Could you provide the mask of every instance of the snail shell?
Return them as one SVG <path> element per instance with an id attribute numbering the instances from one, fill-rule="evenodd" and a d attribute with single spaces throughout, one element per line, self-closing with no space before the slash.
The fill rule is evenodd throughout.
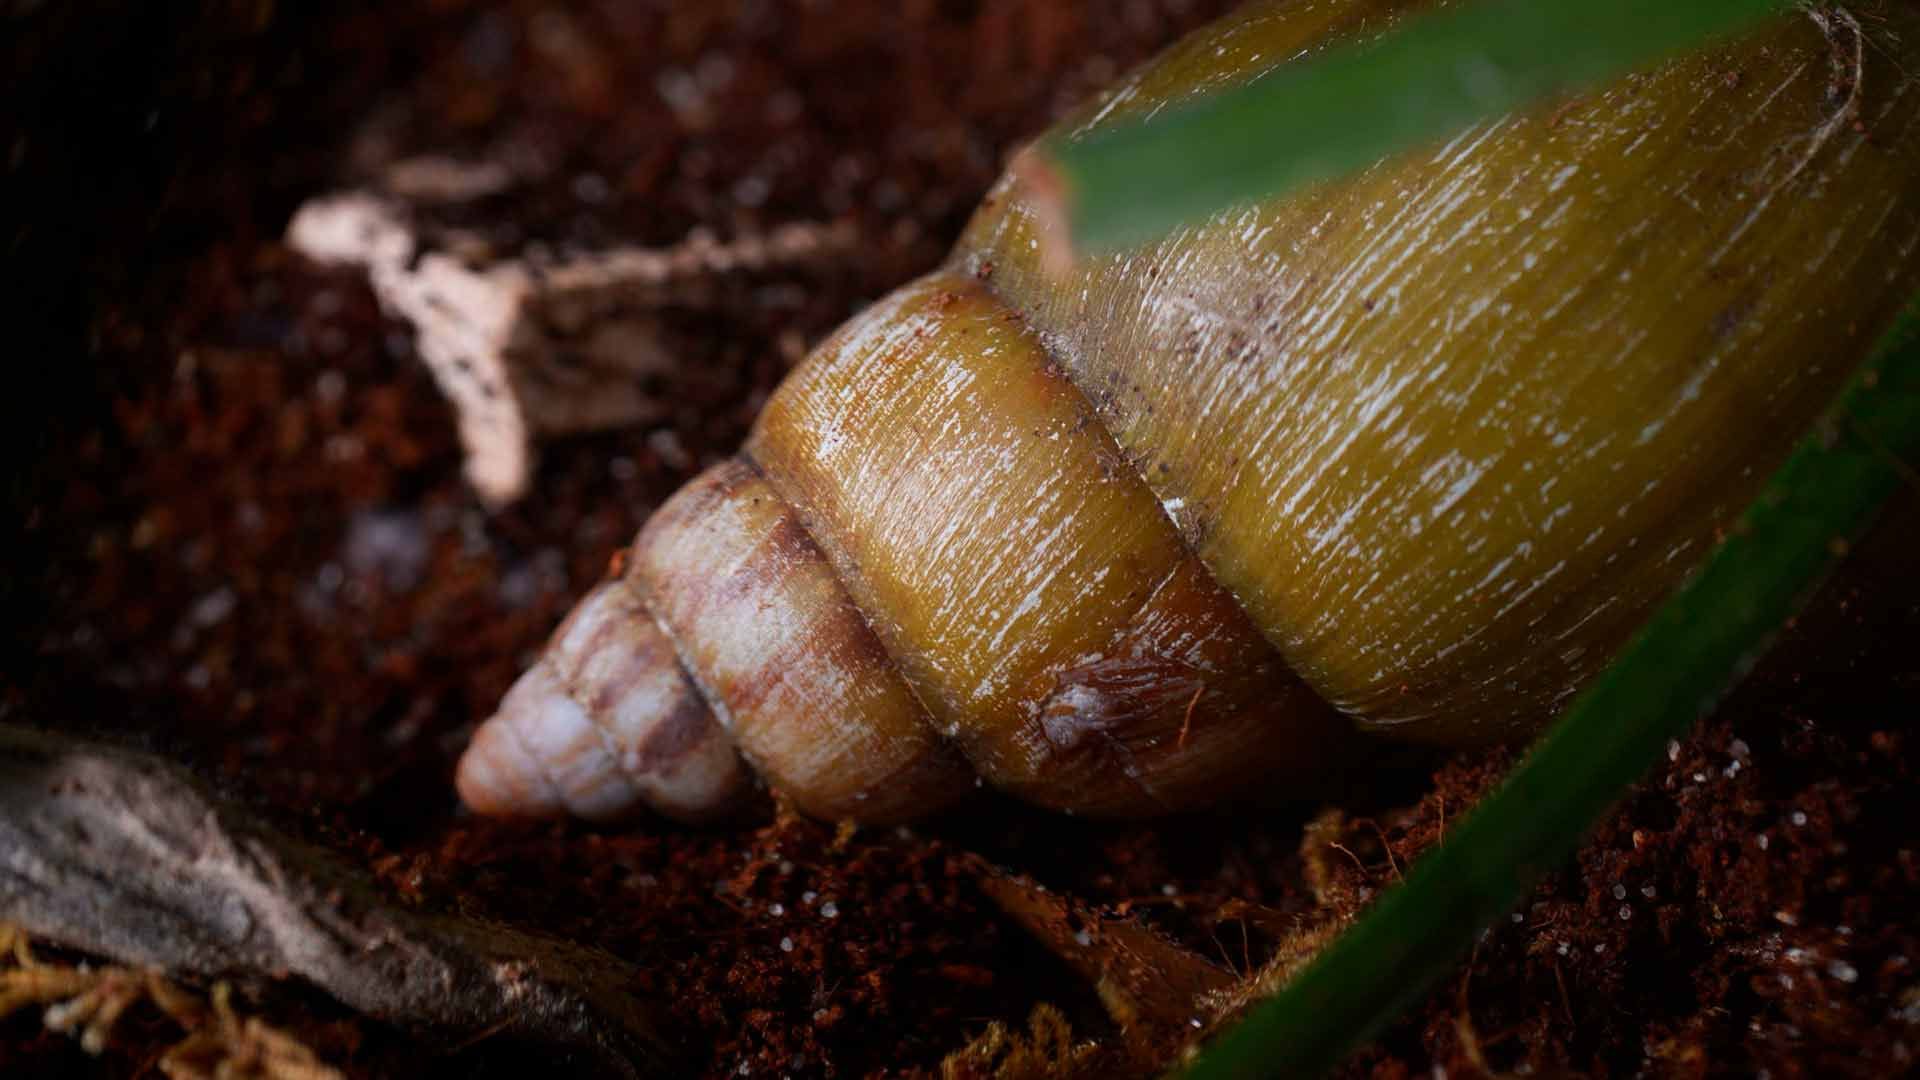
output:
<path id="1" fill-rule="evenodd" d="M 1736 42 L 1619 81 L 1555 110 L 1509 116 L 1305 194 L 1235 210 L 1127 253 L 1080 260 L 1063 280 L 1040 271 L 1035 214 L 1012 178 L 989 194 L 945 267 L 879 301 L 830 337 L 778 388 L 739 456 L 698 476 L 643 527 L 622 574 L 592 591 L 479 733 L 459 769 L 460 793 L 479 812 L 614 817 L 641 803 L 689 821 L 726 813 L 751 786 L 748 766 L 810 815 L 886 822 L 931 813 L 982 780 L 1037 804 L 1077 813 L 1138 816 L 1200 806 L 1252 788 L 1311 791 L 1364 730 L 1443 744 L 1508 739 L 1533 731 L 1600 669 L 1737 515 L 1920 280 L 1920 84 L 1920 11 L 1892 5 L 1861 23 L 1839 12 L 1784 15 Z M 1067 123 L 1080 131 L 1386 26 L 1395 4 L 1260 4 L 1185 41 Z"/>

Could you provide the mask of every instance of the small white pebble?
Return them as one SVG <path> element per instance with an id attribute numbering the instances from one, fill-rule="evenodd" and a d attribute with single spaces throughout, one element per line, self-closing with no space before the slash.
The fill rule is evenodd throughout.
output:
<path id="1" fill-rule="evenodd" d="M 1171 897 L 1177 895 L 1177 889 L 1174 883 L 1167 883 L 1162 885 L 1161 892 L 1163 896 Z"/>
<path id="2" fill-rule="evenodd" d="M 1570 949 L 1568 943 L 1562 942 L 1557 946 L 1556 951 L 1558 955 L 1564 957 L 1570 955 Z"/>
<path id="3" fill-rule="evenodd" d="M 835 902 L 830 900 L 824 903 L 820 909 L 820 914 L 824 917 L 830 919 L 838 918 L 839 910 Z"/>
<path id="4" fill-rule="evenodd" d="M 1631 919 L 1632 915 L 1631 905 L 1623 904 L 1618 908 L 1618 917 L 1623 921 L 1627 921 Z"/>
<path id="5" fill-rule="evenodd" d="M 331 593 L 337 591 L 344 582 L 345 578 L 345 571 L 337 564 L 330 562 L 323 565 L 317 573 L 316 578 L 316 585 L 324 592 Z"/>
<path id="6" fill-rule="evenodd" d="M 1195 1017 L 1189 1019 L 1190 1026 L 1193 1028 L 1198 1029 L 1202 1027 L 1202 1022 L 1199 1018 Z"/>
<path id="7" fill-rule="evenodd" d="M 1706 781 L 1707 777 L 1705 773 L 1696 771 L 1691 775 L 1695 783 L 1703 783 Z"/>
<path id="8" fill-rule="evenodd" d="M 330 405 L 337 404 L 345 397 L 347 390 L 347 381 L 340 371 L 330 368 L 317 378 L 314 389 L 317 395 L 323 403 Z"/>
<path id="9" fill-rule="evenodd" d="M 1667 744 L 1667 755 L 1670 762 L 1677 761 L 1681 749 L 1680 744 L 1677 740 L 1670 739 Z"/>
<path id="10" fill-rule="evenodd" d="M 791 953 L 794 949 L 794 943 L 791 937 L 783 937 L 780 941 L 779 946 L 782 952 Z"/>
<path id="11" fill-rule="evenodd" d="M 1828 974 L 1841 982 L 1850 984 L 1856 982 L 1859 977 L 1859 971 L 1855 966 L 1841 959 L 1835 959 L 1829 963 L 1827 970 Z"/>
<path id="12" fill-rule="evenodd" d="M 808 890 L 802 893 L 801 900 L 803 904 L 812 905 L 817 898 L 817 892 Z"/>
<path id="13" fill-rule="evenodd" d="M 1840 924 L 1835 927 L 1835 932 L 1842 937 L 1851 936 L 1853 932 L 1851 926 L 1846 924 Z"/>
<path id="14" fill-rule="evenodd" d="M 790 860 L 783 860 L 779 863 L 778 872 L 782 875 L 786 875 L 791 874 L 796 865 Z"/>
<path id="15" fill-rule="evenodd" d="M 767 909 L 769 915 L 775 917 L 779 917 L 785 914 L 784 906 L 778 902 L 770 903 Z"/>
<path id="16" fill-rule="evenodd" d="M 1770 843 L 1769 837 L 1765 834 L 1762 834 L 1757 837 L 1756 843 L 1760 850 L 1764 851 L 1768 850 Z"/>
<path id="17" fill-rule="evenodd" d="M 1086 947 L 1090 946 L 1092 941 L 1090 933 L 1084 930 L 1074 933 L 1074 939 L 1076 944 L 1082 947 Z"/>
<path id="18" fill-rule="evenodd" d="M 1802 811 L 1795 810 L 1790 816 L 1791 823 L 1797 827 L 1804 826 L 1808 823 L 1808 816 Z"/>
<path id="19" fill-rule="evenodd" d="M 1617 883 L 1612 888 L 1612 894 L 1614 898 L 1618 900 L 1625 899 L 1627 894 L 1627 890 L 1625 886 Z"/>
<path id="20" fill-rule="evenodd" d="M 1732 741 L 1729 748 L 1732 756 L 1738 759 L 1744 759 L 1750 755 L 1751 751 L 1749 746 L 1741 739 L 1737 738 Z"/>
<path id="21" fill-rule="evenodd" d="M 1657 891 L 1654 885 L 1649 884 L 1642 887 L 1640 891 L 1643 896 L 1648 899 L 1653 899 L 1657 896 Z"/>
<path id="22" fill-rule="evenodd" d="M 610 186 L 604 178 L 594 173 L 584 173 L 575 177 L 571 185 L 573 195 L 579 202 L 596 205 L 604 203 L 610 195 Z"/>
<path id="23" fill-rule="evenodd" d="M 749 174 L 735 183 L 732 188 L 732 194 L 735 201 L 745 207 L 756 207 L 765 201 L 771 186 L 764 177 Z"/>
<path id="24" fill-rule="evenodd" d="M 1606 946 L 1605 943 L 1599 943 L 1595 945 L 1593 950 L 1595 954 L 1604 954 L 1606 950 Z"/>
<path id="25" fill-rule="evenodd" d="M 1523 923 L 1524 919 L 1521 913 L 1516 912 L 1511 915 L 1511 921 L 1517 925 Z"/>
<path id="26" fill-rule="evenodd" d="M 201 627 L 211 627 L 225 620 L 233 611 L 237 603 L 236 595 L 231 588 L 222 587 L 203 596 L 191 609 L 189 617 L 194 624 Z"/>

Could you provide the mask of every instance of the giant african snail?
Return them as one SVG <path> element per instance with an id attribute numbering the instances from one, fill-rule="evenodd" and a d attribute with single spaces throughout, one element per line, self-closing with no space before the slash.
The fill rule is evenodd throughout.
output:
<path id="1" fill-rule="evenodd" d="M 1551 109 L 1503 119 L 1306 194 L 1228 213 L 1126 254 L 1081 260 L 1063 281 L 1039 271 L 1034 213 L 1012 179 L 989 194 L 945 267 L 883 298 L 829 338 L 778 388 L 740 456 L 701 475 L 662 507 L 636 539 L 622 574 L 589 593 L 477 736 L 459 768 L 461 794 L 481 812 L 617 815 L 642 802 L 684 820 L 721 814 L 751 785 L 740 758 L 810 815 L 889 821 L 932 812 L 981 779 L 1033 802 L 1073 812 L 1129 816 L 1192 807 L 1255 785 L 1302 787 L 1342 754 L 1350 727 L 1440 743 L 1499 739 L 1534 730 L 1599 669 L 1739 511 L 1920 278 L 1920 9 L 1788 13 L 1737 42 L 1676 60 Z M 1260 4 L 1187 40 L 1067 123 L 1082 129 L 1385 27 L 1399 4 L 1369 0 Z"/>

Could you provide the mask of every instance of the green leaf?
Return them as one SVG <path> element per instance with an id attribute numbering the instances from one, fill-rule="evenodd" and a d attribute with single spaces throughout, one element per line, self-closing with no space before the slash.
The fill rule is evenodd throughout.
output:
<path id="1" fill-rule="evenodd" d="M 1915 474 L 1907 462 L 1920 455 L 1920 298 L 1915 299 L 1725 540 L 1502 784 L 1395 887 L 1292 982 L 1206 1051 L 1186 1075 L 1196 1078 L 1312 1075 L 1334 1065 L 1448 973 L 1484 927 L 1514 907 L 1540 875 L 1566 861 L 1596 822 L 1741 675 L 1897 487 Z"/>
<path id="2" fill-rule="evenodd" d="M 1664 55 L 1740 29 L 1786 8 L 1785 0 L 1491 0 L 1415 19 L 1377 41 L 1346 46 L 1309 61 L 1287 64 L 1250 83 L 1167 110 L 1143 121 L 1099 129 L 1083 138 L 1042 143 L 1038 163 L 1061 183 L 1072 247 L 1096 252 L 1135 243 L 1215 212 L 1366 166 L 1392 153 L 1450 136 L 1480 120 L 1644 66 Z"/>

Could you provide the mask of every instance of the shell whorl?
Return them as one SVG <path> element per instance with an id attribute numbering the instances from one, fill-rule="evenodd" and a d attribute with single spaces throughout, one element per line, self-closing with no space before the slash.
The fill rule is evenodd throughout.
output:
<path id="1" fill-rule="evenodd" d="M 478 736 L 461 767 L 462 796 L 483 811 L 613 814 L 639 801 L 692 820 L 724 812 L 748 789 L 732 747 L 808 814 L 893 821 L 947 806 L 979 778 L 1038 804 L 1088 814 L 1139 815 L 1198 806 L 1254 785 L 1305 791 L 1346 754 L 1350 723 L 1434 742 L 1490 741 L 1533 730 L 1590 677 L 1732 519 L 1920 278 L 1920 82 L 1920 13 L 1888 8 L 1896 39 L 1846 42 L 1806 17 L 1784 17 L 1736 44 L 1633 76 L 1552 114 L 1510 117 L 1306 195 L 1231 212 L 1125 255 L 1083 260 L 1061 281 L 1040 270 L 1035 217 L 1011 179 L 988 196 L 946 268 L 900 289 L 833 334 L 775 392 L 740 458 L 709 470 L 662 507 L 637 538 L 623 577 L 596 588 Z M 1380 4 L 1351 0 L 1330 5 L 1269 4 L 1203 33 L 1117 88 L 1069 126 L 1146 108 L 1372 26 Z M 1835 54 L 1860 54 L 1859 78 L 1836 83 Z M 630 617 L 631 634 L 597 628 Z"/>

